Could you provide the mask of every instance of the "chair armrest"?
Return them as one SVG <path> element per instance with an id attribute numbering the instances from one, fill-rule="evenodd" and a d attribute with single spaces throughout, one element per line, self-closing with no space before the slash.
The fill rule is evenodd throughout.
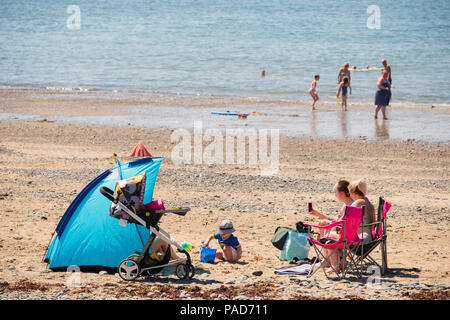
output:
<path id="1" fill-rule="evenodd" d="M 361 227 L 366 227 L 375 225 L 382 224 L 382 222 L 375 222 L 367 224 L 362 224 Z"/>
<path id="2" fill-rule="evenodd" d="M 320 226 L 307 223 L 304 223 L 304 225 L 308 225 L 307 226 L 316 228 L 321 229 L 325 229 L 325 230 L 333 228 L 344 223 L 343 219 L 329 224 L 325 226 Z"/>

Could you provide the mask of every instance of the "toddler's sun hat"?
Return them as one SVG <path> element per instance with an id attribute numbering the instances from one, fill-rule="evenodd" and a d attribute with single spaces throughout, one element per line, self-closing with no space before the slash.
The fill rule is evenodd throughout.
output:
<path id="1" fill-rule="evenodd" d="M 224 220 L 219 224 L 219 228 L 218 233 L 221 234 L 229 234 L 235 232 L 235 230 L 233 226 L 232 221 L 228 220 Z"/>

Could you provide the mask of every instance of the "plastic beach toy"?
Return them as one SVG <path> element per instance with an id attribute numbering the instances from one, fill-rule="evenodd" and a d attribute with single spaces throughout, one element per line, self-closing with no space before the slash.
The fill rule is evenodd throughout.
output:
<path id="1" fill-rule="evenodd" d="M 187 252 L 189 253 L 191 251 L 192 247 L 191 243 L 187 242 L 182 242 L 180 246 L 184 248 L 186 251 Z"/>
<path id="2" fill-rule="evenodd" d="M 202 247 L 200 250 L 200 261 L 204 263 L 214 263 L 215 258 L 216 254 L 216 249 L 212 249 L 208 246 L 204 248 Z M 203 245 L 203 242 L 202 243 Z"/>
<path id="3" fill-rule="evenodd" d="M 214 115 L 226 115 L 237 116 L 241 115 L 248 116 L 248 113 L 230 112 L 226 111 L 228 112 L 222 112 L 212 111 L 211 114 Z"/>

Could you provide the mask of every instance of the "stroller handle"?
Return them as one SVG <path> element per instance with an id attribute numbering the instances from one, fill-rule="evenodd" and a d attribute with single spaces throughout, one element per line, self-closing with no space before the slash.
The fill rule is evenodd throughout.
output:
<path id="1" fill-rule="evenodd" d="M 114 192 L 110 189 L 106 187 L 102 186 L 101 188 L 100 186 L 100 192 L 107 198 L 111 201 L 115 203 L 116 205 L 117 201 L 113 196 Z"/>
<path id="2" fill-rule="evenodd" d="M 171 208 L 163 210 L 155 210 L 155 213 L 173 213 L 181 216 L 185 216 L 188 211 L 190 211 L 190 208 L 188 207 L 181 207 L 177 208 Z"/>

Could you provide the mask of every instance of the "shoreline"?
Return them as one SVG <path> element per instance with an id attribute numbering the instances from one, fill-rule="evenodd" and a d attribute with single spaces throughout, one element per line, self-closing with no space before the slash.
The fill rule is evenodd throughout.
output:
<path id="1" fill-rule="evenodd" d="M 184 99 L 199 99 L 200 101 L 215 100 L 219 101 L 223 100 L 250 104 L 259 103 L 290 105 L 299 105 L 306 104 L 306 107 L 310 107 L 312 101 L 307 90 L 303 91 L 298 91 L 299 94 L 307 97 L 297 99 L 252 95 L 219 94 L 211 93 L 183 93 L 157 92 L 121 89 L 104 90 L 95 88 L 84 88 L 44 87 L 0 86 L 0 97 L 10 94 L 24 94 L 29 93 L 47 95 L 51 96 L 56 95 L 68 96 L 72 95 L 80 97 L 90 95 L 96 98 L 120 98 L 138 103 L 152 103 L 153 100 L 168 98 L 168 106 L 173 105 L 174 101 L 181 101 Z M 415 110 L 435 112 L 450 112 L 450 103 L 438 102 L 432 102 L 428 103 L 424 102 L 404 101 L 397 102 L 394 100 L 392 105 L 396 108 L 404 108 L 408 110 L 414 109 Z M 349 105 L 358 108 L 374 108 L 373 101 L 364 101 L 358 100 L 352 101 L 351 95 L 348 101 Z M 325 108 L 332 108 L 341 107 L 336 105 L 336 100 L 335 96 L 326 96 L 319 101 L 325 104 Z M 199 105 L 192 105 L 192 107 L 202 107 Z"/>
<path id="2" fill-rule="evenodd" d="M 245 94 L 231 93 L 191 92 L 193 93 L 183 92 L 159 91 L 113 88 L 110 89 L 93 87 L 72 87 L 25 85 L 0 85 L 0 91 L 13 91 L 38 92 L 52 94 L 83 94 L 114 95 L 123 95 L 131 97 L 144 97 L 151 98 L 160 97 L 193 98 L 206 98 L 229 99 L 279 103 L 290 103 L 294 104 L 305 103 L 309 106 L 311 101 L 308 90 L 298 90 L 289 95 L 294 96 L 303 96 L 304 98 L 281 97 L 274 94 L 265 93 Z M 420 102 L 404 100 L 397 102 L 394 95 L 393 105 L 396 107 L 417 108 L 426 110 L 429 109 L 441 109 L 441 111 L 450 111 L 450 102 Z M 318 92 L 322 102 L 334 105 L 336 100 L 335 95 L 327 96 L 325 92 Z M 353 101 L 352 96 L 349 97 L 349 105 L 360 106 L 373 106 L 373 100 L 366 101 L 358 100 Z"/>

